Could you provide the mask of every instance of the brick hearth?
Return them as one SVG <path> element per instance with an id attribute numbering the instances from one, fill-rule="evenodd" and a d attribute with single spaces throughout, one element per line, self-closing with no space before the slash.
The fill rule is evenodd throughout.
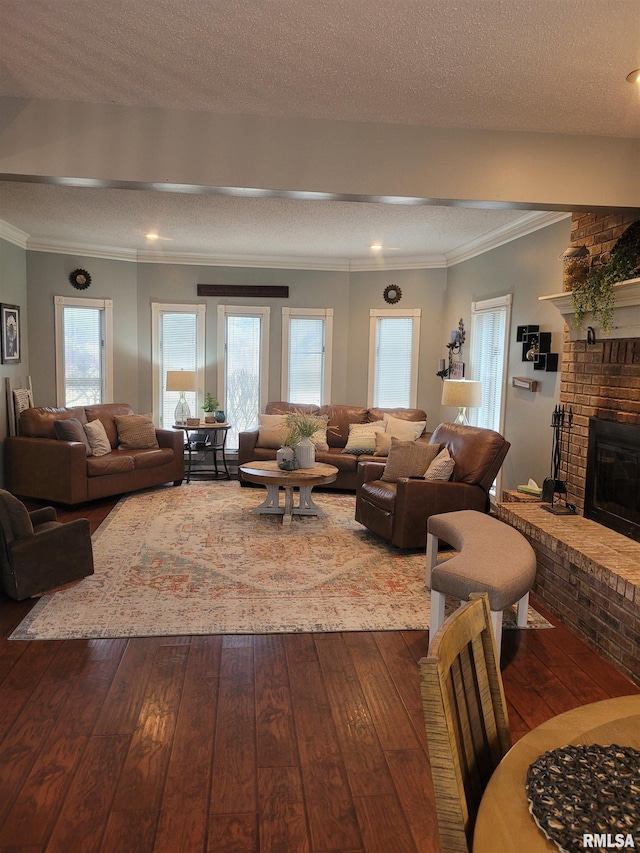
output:
<path id="1" fill-rule="evenodd" d="M 640 684 L 640 544 L 626 537 L 581 516 L 555 516 L 545 511 L 540 504 L 507 502 L 496 505 L 499 518 L 517 529 L 529 540 L 537 555 L 537 571 L 534 592 L 545 606 L 635 683 Z"/>

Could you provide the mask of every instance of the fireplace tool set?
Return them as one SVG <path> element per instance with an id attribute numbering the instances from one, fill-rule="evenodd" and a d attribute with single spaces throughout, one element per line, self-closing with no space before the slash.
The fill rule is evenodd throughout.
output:
<path id="1" fill-rule="evenodd" d="M 560 479 L 563 455 L 568 465 L 573 417 L 572 407 L 565 409 L 564 405 L 554 407 L 551 425 L 553 432 L 551 460 L 551 476 L 544 480 L 542 490 L 542 500 L 544 509 L 554 514 L 573 514 L 577 511 L 574 505 L 566 501 L 566 480 Z"/>

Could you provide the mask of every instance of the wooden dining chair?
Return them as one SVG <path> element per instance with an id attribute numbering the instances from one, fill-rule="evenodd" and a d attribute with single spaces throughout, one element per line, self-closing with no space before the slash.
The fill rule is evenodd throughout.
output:
<path id="1" fill-rule="evenodd" d="M 420 683 L 442 853 L 467 853 L 471 850 L 475 819 L 482 795 L 493 771 L 511 745 L 506 703 L 491 624 L 489 601 L 487 594 L 472 594 L 469 602 L 460 607 L 442 625 L 430 642 L 428 656 L 419 661 Z"/>

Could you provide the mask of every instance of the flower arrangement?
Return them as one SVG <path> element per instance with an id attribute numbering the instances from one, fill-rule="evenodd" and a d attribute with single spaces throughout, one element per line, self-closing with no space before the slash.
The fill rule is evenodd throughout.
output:
<path id="1" fill-rule="evenodd" d="M 285 422 L 288 432 L 283 444 L 293 448 L 304 438 L 310 438 L 318 431 L 327 429 L 328 420 L 327 416 L 323 416 L 313 415 L 299 411 L 295 411 L 288 414 Z"/>

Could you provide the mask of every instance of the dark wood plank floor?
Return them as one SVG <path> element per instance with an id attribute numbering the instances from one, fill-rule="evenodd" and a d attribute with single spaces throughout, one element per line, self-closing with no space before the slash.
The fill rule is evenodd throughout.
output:
<path id="1" fill-rule="evenodd" d="M 429 647 L 426 632 L 220 636 L 26 642 L 6 639 L 33 604 L 1 598 L 0 603 L 0 853 L 184 852 L 236 853 L 437 853 L 439 846 L 416 666 Z M 505 631 L 503 642 L 503 674 L 514 740 L 551 716 L 587 702 L 640 691 L 561 625 L 554 630 Z M 61 518 L 89 517 L 95 530 L 115 502 L 104 501 L 78 511 L 61 513 Z"/>

